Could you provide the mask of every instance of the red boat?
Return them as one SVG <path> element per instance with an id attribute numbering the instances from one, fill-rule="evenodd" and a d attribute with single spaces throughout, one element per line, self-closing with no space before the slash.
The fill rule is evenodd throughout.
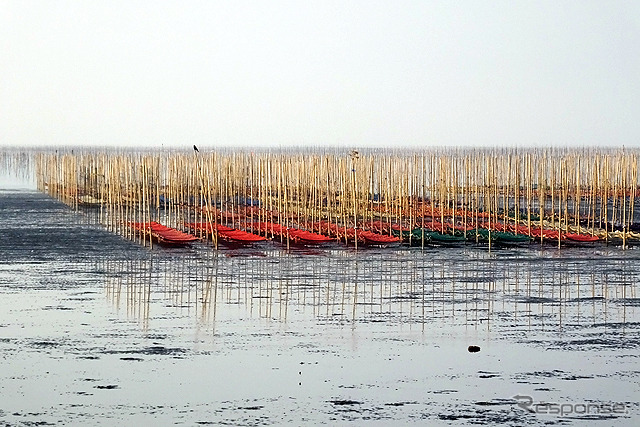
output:
<path id="1" fill-rule="evenodd" d="M 401 240 L 397 237 L 364 230 L 356 230 L 356 228 L 340 226 L 324 221 L 322 221 L 317 223 L 313 224 L 313 229 L 321 233 L 326 233 L 335 238 L 342 240 L 352 241 L 356 239 L 356 235 L 359 244 L 370 245 L 386 245 L 399 242 Z"/>
<path id="2" fill-rule="evenodd" d="M 531 229 L 531 236 L 538 238 L 542 237 L 543 239 L 550 240 L 557 240 L 559 237 L 559 231 L 550 229 L 532 228 Z"/>
<path id="3" fill-rule="evenodd" d="M 327 221 L 319 221 L 321 222 L 314 223 L 311 228 L 319 233 L 331 236 L 339 240 L 353 240 L 355 237 L 355 229 L 341 226 L 331 223 Z"/>
<path id="4" fill-rule="evenodd" d="M 187 233 L 184 233 L 176 229 L 168 227 L 156 222 L 148 222 L 146 223 L 130 223 L 130 226 L 136 230 L 147 233 L 159 243 L 169 245 L 176 245 L 174 246 L 186 245 L 198 240 L 197 237 Z"/>
<path id="5" fill-rule="evenodd" d="M 385 235 L 364 230 L 360 230 L 357 232 L 358 240 L 368 245 L 386 245 L 400 242 L 400 238 L 395 236 Z"/>
<path id="6" fill-rule="evenodd" d="M 600 240 L 597 236 L 588 235 L 584 234 L 570 233 L 566 233 L 561 236 L 565 239 L 574 242 L 583 243 L 587 243 L 596 242 Z"/>
<path id="7" fill-rule="evenodd" d="M 542 229 L 538 227 L 532 227 L 530 230 L 530 235 L 533 237 L 546 239 L 552 241 L 557 241 L 560 236 L 561 240 L 577 243 L 592 243 L 600 240 L 598 237 L 586 234 L 574 233 L 564 233 L 560 234 L 558 230 L 548 229 Z M 529 228 L 523 225 L 518 225 L 516 229 L 518 233 L 525 234 L 529 234 Z"/>
<path id="8" fill-rule="evenodd" d="M 218 224 L 216 224 L 215 226 L 219 238 L 226 241 L 234 243 L 250 243 L 267 240 L 266 238 L 258 235 Z M 184 225 L 193 230 L 202 230 L 211 233 L 214 227 L 214 224 L 204 223 L 187 223 Z"/>
<path id="9" fill-rule="evenodd" d="M 388 222 L 377 220 L 375 221 L 366 221 L 364 222 L 364 226 L 375 231 L 375 232 L 387 234 L 389 233 L 392 227 L 396 225 L 397 224 L 392 224 Z"/>
<path id="10" fill-rule="evenodd" d="M 284 239 L 287 238 L 294 243 L 305 244 L 316 244 L 325 243 L 333 240 L 332 238 L 319 234 L 295 228 L 288 228 L 276 223 L 266 222 L 259 223 L 254 223 L 253 227 L 261 232 L 270 234 L 276 236 L 280 236 Z"/>

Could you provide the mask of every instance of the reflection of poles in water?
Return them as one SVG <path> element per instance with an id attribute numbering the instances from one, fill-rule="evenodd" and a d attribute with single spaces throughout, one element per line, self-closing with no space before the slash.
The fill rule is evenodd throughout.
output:
<path id="1" fill-rule="evenodd" d="M 506 269 L 494 258 L 470 261 L 468 270 L 447 263 L 444 259 L 426 262 L 422 256 L 423 271 L 418 273 L 417 260 L 412 257 L 378 263 L 361 252 L 357 255 L 336 251 L 328 253 L 321 263 L 305 264 L 303 257 L 281 252 L 277 266 L 278 274 L 273 276 L 273 258 L 221 258 L 216 265 L 223 273 L 223 282 L 218 286 L 218 274 L 207 273 L 203 278 L 203 270 L 195 271 L 197 263 L 192 260 L 178 265 L 168 260 L 159 271 L 169 274 L 170 269 L 181 269 L 187 273 L 169 275 L 165 285 L 180 284 L 180 276 L 186 285 L 181 292 L 192 292 L 196 286 L 203 307 L 199 317 L 206 318 L 205 310 L 215 310 L 230 304 L 234 307 L 244 304 L 250 312 L 254 302 L 259 304 L 258 316 L 287 321 L 289 304 L 301 309 L 295 313 L 305 313 L 304 306 L 312 305 L 311 314 L 315 317 L 326 313 L 327 319 L 345 320 L 349 313 L 352 321 L 378 314 L 391 314 L 397 321 L 411 325 L 417 321 L 424 325 L 435 321 L 455 324 L 456 317 L 462 314 L 466 324 L 495 328 L 495 305 L 500 304 L 499 313 L 511 313 L 514 323 L 523 323 L 520 301 L 525 300 L 528 327 L 547 329 L 551 326 L 562 326 L 575 319 L 583 320 L 582 300 L 590 290 L 594 296 L 594 323 L 600 319 L 609 322 L 613 315 L 626 317 L 627 309 L 620 300 L 628 298 L 635 288 L 626 286 L 634 281 L 634 271 L 624 280 L 603 271 L 591 276 L 591 285 L 597 287 L 597 293 L 583 283 L 579 263 L 551 260 L 539 271 L 520 262 L 510 263 Z M 181 301 L 186 308 L 194 303 L 193 297 L 183 295 Z M 534 298 L 536 279 L 538 283 L 537 303 Z M 427 307 L 429 296 L 432 302 L 430 315 Z M 459 301 L 460 296 L 465 298 L 463 306 Z M 429 287 L 429 274 L 433 281 Z M 434 272 L 440 277 L 433 279 Z M 216 297 L 221 292 L 222 300 Z"/>
<path id="2" fill-rule="evenodd" d="M 354 265 L 354 277 L 353 284 L 354 282 L 353 297 L 353 302 L 352 319 L 355 323 L 356 317 L 356 311 L 358 300 L 357 301 L 358 293 L 358 258 L 354 257 L 353 261 Z M 356 245 L 356 251 L 357 249 L 357 243 Z"/>
<path id="3" fill-rule="evenodd" d="M 576 275 L 576 298 L 577 302 L 576 313 L 576 323 L 580 325 L 581 315 L 581 297 L 580 278 L 581 276 L 579 272 Z"/>
<path id="4" fill-rule="evenodd" d="M 269 293 L 268 303 L 269 311 L 269 317 L 272 317 L 273 307 L 276 303 L 278 306 L 278 319 L 282 319 L 283 314 L 282 297 L 284 289 L 287 285 L 286 281 L 287 281 L 288 274 L 279 274 L 277 280 L 277 286 L 272 286 Z M 278 298 L 274 298 L 274 291 L 277 297 Z"/>
<path id="5" fill-rule="evenodd" d="M 595 323 L 596 315 L 596 287 L 595 274 L 593 271 L 591 274 L 591 299 L 593 303 L 592 306 L 592 313 L 593 323 Z"/>
<path id="6" fill-rule="evenodd" d="M 214 275 L 213 298 L 213 302 L 212 300 L 213 308 L 213 314 L 212 319 L 214 327 L 214 333 L 215 331 L 215 327 L 217 308 L 218 301 L 217 297 L 218 293 L 217 294 L 218 282 L 218 259 L 216 256 L 214 266 Z"/>
<path id="7" fill-rule="evenodd" d="M 527 317 L 528 321 L 528 329 L 530 332 L 532 323 L 531 324 L 532 319 L 531 304 L 531 295 L 532 283 L 531 281 L 532 277 L 531 272 L 531 268 L 527 268 L 527 289 L 526 300 L 527 302 L 525 308 L 526 306 L 526 312 L 528 313 Z"/>
<path id="8" fill-rule="evenodd" d="M 626 328 L 626 310 L 627 302 L 626 295 L 627 287 L 629 284 L 626 280 L 627 275 L 625 270 L 623 275 L 622 276 L 622 281 L 623 279 L 622 288 L 622 300 L 623 302 L 622 307 L 623 313 L 622 318 L 622 322 L 625 326 Z M 626 267 L 627 265 L 625 262 L 624 266 Z M 624 328 L 623 331 L 624 333 Z"/>
<path id="9" fill-rule="evenodd" d="M 203 258 L 184 256 L 125 261 L 104 261 L 106 292 L 116 309 L 126 302 L 127 315 L 140 319 L 147 329 L 151 298 L 159 293 L 184 315 L 215 323 L 218 314 L 244 305 L 248 314 L 276 320 L 289 320 L 290 315 L 319 317 L 335 322 L 364 320 L 381 315 L 386 321 L 412 325 L 420 321 L 423 332 L 432 323 L 456 324 L 459 316 L 468 326 L 491 329 L 503 324 L 505 312 L 511 315 L 513 323 L 532 329 L 551 332 L 568 324 L 590 321 L 594 324 L 608 324 L 619 318 L 626 319 L 633 307 L 626 302 L 637 294 L 638 275 L 631 261 L 612 260 L 601 269 L 586 271 L 584 267 L 589 262 L 546 259 L 533 261 L 525 259 L 510 260 L 507 265 L 494 255 L 476 253 L 462 268 L 460 263 L 451 264 L 447 257 L 424 257 L 422 252 L 400 252 L 398 258 L 375 252 L 328 250 L 309 263 L 309 258 L 317 256 L 275 251 L 265 258 L 240 257 L 227 259 L 207 250 Z"/>
<path id="10" fill-rule="evenodd" d="M 600 282 L 602 289 L 601 293 L 603 297 L 603 301 L 602 314 L 604 318 L 604 323 L 608 323 L 608 293 L 609 285 L 608 287 L 609 281 L 609 271 L 605 271 L 603 280 Z"/>
<path id="11" fill-rule="evenodd" d="M 453 320 L 455 319 L 456 297 L 457 297 L 456 292 L 456 269 L 452 267 L 450 275 L 450 280 L 447 280 L 447 283 L 450 283 L 451 289 L 449 293 L 450 296 L 449 299 L 451 307 L 451 319 Z"/>
<path id="12" fill-rule="evenodd" d="M 119 312 L 123 300 L 125 303 L 125 308 L 127 316 L 137 319 L 142 322 L 144 331 L 148 328 L 151 293 L 151 288 L 153 280 L 153 264 L 151 260 L 132 260 L 104 260 L 105 290 L 107 298 L 115 307 Z"/>
<path id="13" fill-rule="evenodd" d="M 279 315 L 281 320 L 287 320 L 288 308 L 290 290 L 292 283 L 292 278 L 290 275 L 286 275 L 284 279 L 280 281 L 279 304 Z M 296 283 L 298 288 L 301 286 L 306 287 L 306 283 Z"/>
<path id="14" fill-rule="evenodd" d="M 553 281 L 552 286 L 555 286 L 557 283 L 558 291 L 558 329 L 562 332 L 563 324 L 563 276 L 564 276 L 562 271 L 560 271 L 556 280 Z"/>
<path id="15" fill-rule="evenodd" d="M 421 292 L 421 330 L 424 334 L 425 331 L 426 317 L 426 284 L 425 269 L 426 271 L 425 257 L 421 257 L 421 288 L 420 286 Z M 423 246 L 420 250 L 424 250 Z"/>
<path id="16" fill-rule="evenodd" d="M 348 272 L 347 271 L 347 275 L 342 276 L 341 285 L 341 292 L 340 309 L 340 313 L 338 313 L 342 316 L 343 315 L 345 310 L 345 306 L 347 279 Z"/>
<path id="17" fill-rule="evenodd" d="M 200 318 L 202 323 L 211 323 L 212 327 L 212 333 L 215 333 L 216 316 L 217 306 L 219 266 L 218 259 L 219 254 L 216 252 L 208 252 L 203 259 L 196 265 L 202 268 L 204 273 L 203 284 L 200 300 L 201 306 L 201 311 Z"/>
<path id="18" fill-rule="evenodd" d="M 518 295 L 519 295 L 520 274 L 518 269 L 516 265 L 516 270 L 514 275 L 515 279 L 515 285 L 514 283 L 515 289 L 514 289 L 516 297 Z M 514 311 L 514 321 L 517 325 L 518 323 L 518 299 L 516 298 L 514 304 L 513 313 Z"/>

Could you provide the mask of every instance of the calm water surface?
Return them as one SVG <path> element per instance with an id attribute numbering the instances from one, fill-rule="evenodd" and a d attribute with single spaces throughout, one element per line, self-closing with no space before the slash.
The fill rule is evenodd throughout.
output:
<path id="1" fill-rule="evenodd" d="M 217 253 L 204 243 L 188 248 L 146 248 L 106 231 L 88 217 L 36 192 L 0 190 L 0 355 L 0 425 L 219 425 L 438 425 L 637 425 L 640 409 L 640 300 L 638 296 L 640 249 L 599 246 L 580 248 L 525 247 L 489 251 L 481 247 L 354 250 L 337 245 L 318 249 L 296 249 L 286 252 L 277 242 L 251 248 L 222 248 Z M 467 352 L 469 344 L 481 347 L 478 353 Z"/>

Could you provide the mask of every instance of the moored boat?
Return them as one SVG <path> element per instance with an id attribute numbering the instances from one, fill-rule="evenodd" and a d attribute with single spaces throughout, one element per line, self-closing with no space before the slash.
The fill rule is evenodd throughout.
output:
<path id="1" fill-rule="evenodd" d="M 367 245 L 384 246 L 392 244 L 400 243 L 401 239 L 395 236 L 386 235 L 365 230 L 357 230 L 357 236 L 359 241 Z"/>
<path id="2" fill-rule="evenodd" d="M 297 244 L 320 244 L 329 242 L 333 240 L 331 237 L 291 227 L 285 227 L 277 223 L 265 222 L 258 223 L 252 223 L 252 228 L 268 235 L 277 236 L 281 237 L 283 240 L 288 239 L 288 241 Z"/>
<path id="3" fill-rule="evenodd" d="M 148 234 L 160 244 L 176 246 L 185 246 L 199 239 L 194 235 L 182 232 L 174 228 L 168 227 L 157 222 L 145 222 L 143 223 L 130 223 L 129 225 L 136 230 Z"/>
<path id="4" fill-rule="evenodd" d="M 235 243 L 248 244 L 261 241 L 266 241 L 265 237 L 219 224 L 199 223 L 187 223 L 184 225 L 193 230 L 201 230 L 206 231 L 209 235 L 215 229 L 219 238 L 230 243 Z"/>

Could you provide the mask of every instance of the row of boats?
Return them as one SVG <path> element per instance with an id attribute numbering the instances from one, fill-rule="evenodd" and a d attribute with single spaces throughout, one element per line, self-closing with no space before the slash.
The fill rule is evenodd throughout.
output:
<path id="1" fill-rule="evenodd" d="M 468 242 L 501 246 L 527 245 L 533 242 L 570 245 L 588 245 L 599 242 L 635 244 L 640 242 L 640 234 L 636 236 L 619 236 L 610 232 L 606 238 L 592 234 L 537 227 L 499 223 L 486 224 L 481 223 L 474 227 L 435 222 L 424 222 L 422 226 L 413 228 L 382 221 L 365 221 L 358 228 L 342 226 L 328 221 L 319 221 L 298 226 L 287 226 L 274 222 L 262 222 L 244 223 L 241 227 L 205 222 L 184 223 L 185 232 L 156 222 L 129 223 L 130 227 L 162 244 L 169 245 L 187 245 L 199 240 L 210 239 L 215 235 L 219 241 L 235 245 L 248 245 L 269 240 L 296 245 L 320 245 L 332 242 L 340 242 L 362 246 L 387 246 L 405 243 L 413 246 L 434 245 L 462 245 Z"/>
<path id="2" fill-rule="evenodd" d="M 236 244 L 250 244 L 270 239 L 302 245 L 317 245 L 339 240 L 338 230 L 330 236 L 294 227 L 286 227 L 276 223 L 264 222 L 251 224 L 252 232 L 226 226 L 221 224 L 199 223 L 185 223 L 185 227 L 192 233 L 186 233 L 156 222 L 146 222 L 144 223 L 130 223 L 130 227 L 137 231 L 148 235 L 159 243 L 170 245 L 185 245 L 201 239 L 198 235 L 209 238 L 215 231 L 217 238 L 225 242 Z M 348 242 L 358 241 L 362 245 L 378 245 L 382 246 L 394 243 L 400 243 L 400 237 L 385 235 L 366 230 L 344 229 L 344 236 Z"/>

